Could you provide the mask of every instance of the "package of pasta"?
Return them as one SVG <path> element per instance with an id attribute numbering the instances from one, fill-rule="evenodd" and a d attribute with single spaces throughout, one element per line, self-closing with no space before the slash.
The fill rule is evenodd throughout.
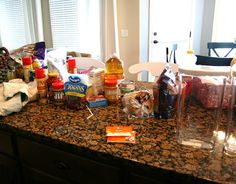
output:
<path id="1" fill-rule="evenodd" d="M 124 112 L 129 116 L 137 117 L 140 118 L 145 117 L 149 117 L 153 115 L 153 99 L 154 101 L 153 94 L 148 90 L 140 90 L 142 91 L 137 91 L 125 94 L 122 99 L 122 103 L 124 107 Z"/>

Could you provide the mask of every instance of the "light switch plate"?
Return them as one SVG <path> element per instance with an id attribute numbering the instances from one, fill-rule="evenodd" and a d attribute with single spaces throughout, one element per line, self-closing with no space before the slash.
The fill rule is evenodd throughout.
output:
<path id="1" fill-rule="evenodd" d="M 121 29 L 121 37 L 128 37 L 128 29 Z"/>

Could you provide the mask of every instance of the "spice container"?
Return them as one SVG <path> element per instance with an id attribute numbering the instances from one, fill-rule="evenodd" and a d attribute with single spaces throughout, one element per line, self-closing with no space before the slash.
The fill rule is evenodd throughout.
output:
<path id="1" fill-rule="evenodd" d="M 111 103 L 117 102 L 118 98 L 118 91 L 117 80 L 105 80 L 104 91 L 105 89 L 105 98 Z"/>
<path id="2" fill-rule="evenodd" d="M 69 58 L 68 61 L 67 65 L 68 63 L 68 73 L 72 74 L 76 74 L 77 72 L 76 64 L 76 60 L 73 58 Z"/>
<path id="3" fill-rule="evenodd" d="M 60 81 L 56 81 L 58 82 L 53 82 L 52 84 L 53 96 L 54 94 L 54 99 L 53 103 L 58 106 L 60 106 L 64 105 L 65 99 L 64 87 L 64 83 Z"/>
<path id="4" fill-rule="evenodd" d="M 23 68 L 24 74 L 24 80 L 26 83 L 30 82 L 30 70 L 32 70 L 32 58 L 29 56 L 24 56 L 26 57 L 22 57 Z"/>
<path id="5" fill-rule="evenodd" d="M 214 132 L 218 131 L 219 122 L 221 121 L 221 116 L 223 116 L 222 108 L 227 108 L 229 104 L 228 95 L 229 97 L 229 85 L 227 85 L 227 81 L 230 71 L 230 67 L 224 67 L 202 66 L 199 65 L 194 67 L 179 67 L 179 85 L 178 108 L 178 124 L 177 128 L 178 136 L 178 142 L 181 144 L 195 147 L 208 149 L 212 150 L 215 145 L 215 139 Z M 187 75 L 189 84 L 191 81 L 191 85 L 182 85 Z"/>
<path id="6" fill-rule="evenodd" d="M 37 86 L 39 97 L 39 102 L 43 104 L 46 104 L 47 102 L 47 97 L 46 99 L 47 93 L 47 79 L 43 68 L 38 68 L 36 69 L 35 70 L 35 77 L 37 82 Z"/>
<path id="7" fill-rule="evenodd" d="M 60 81 L 59 73 L 55 72 L 50 72 L 48 73 L 47 86 L 47 94 L 48 102 L 51 103 L 54 101 L 53 89 L 52 88 L 52 83 L 59 81 Z"/>

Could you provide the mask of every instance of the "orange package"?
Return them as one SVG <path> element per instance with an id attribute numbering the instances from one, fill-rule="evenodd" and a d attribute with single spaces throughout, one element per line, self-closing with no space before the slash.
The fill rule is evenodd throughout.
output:
<path id="1" fill-rule="evenodd" d="M 131 136 L 107 136 L 107 142 L 122 143 L 135 143 L 135 131 L 132 131 L 131 134 Z"/>
<path id="2" fill-rule="evenodd" d="M 132 127 L 130 126 L 107 126 L 106 129 L 106 136 L 131 136 L 132 134 Z"/>

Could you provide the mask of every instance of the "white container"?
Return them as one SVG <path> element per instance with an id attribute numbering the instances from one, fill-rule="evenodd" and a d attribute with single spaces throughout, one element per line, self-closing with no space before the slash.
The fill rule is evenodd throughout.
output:
<path id="1" fill-rule="evenodd" d="M 191 67 L 179 67 L 179 79 L 181 84 L 185 81 L 187 85 L 184 88 L 183 85 L 179 85 L 178 110 L 177 112 L 178 116 L 178 124 L 177 128 L 178 138 L 178 142 L 181 144 L 200 148 L 213 149 L 215 144 L 215 140 L 214 133 L 217 132 L 219 123 L 222 119 L 220 118 L 222 109 L 229 105 L 229 100 L 225 93 L 230 91 L 230 85 L 226 86 L 227 80 L 230 73 L 230 67 L 222 67 L 204 66 L 198 65 L 193 68 Z"/>

